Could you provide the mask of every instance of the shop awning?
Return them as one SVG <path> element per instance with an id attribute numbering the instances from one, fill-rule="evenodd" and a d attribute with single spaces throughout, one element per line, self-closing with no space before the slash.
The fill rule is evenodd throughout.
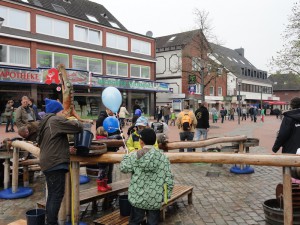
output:
<path id="1" fill-rule="evenodd" d="M 264 101 L 264 103 L 266 103 L 270 105 L 288 105 L 288 103 L 287 102 L 279 101 Z"/>

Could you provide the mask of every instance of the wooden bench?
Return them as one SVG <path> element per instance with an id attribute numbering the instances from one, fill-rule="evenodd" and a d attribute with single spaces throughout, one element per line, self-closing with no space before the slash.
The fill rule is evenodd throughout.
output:
<path id="1" fill-rule="evenodd" d="M 79 198 L 80 202 L 80 205 L 90 202 L 94 202 L 100 199 L 116 195 L 116 194 L 124 192 L 128 190 L 129 184 L 130 179 L 125 179 L 127 180 L 123 180 L 119 181 L 109 184 L 112 188 L 112 190 L 110 191 L 104 192 L 100 192 L 97 190 L 97 186 L 95 181 L 95 187 L 94 187 L 87 189 L 80 190 Z M 40 208 L 45 208 L 46 202 L 44 201 L 39 201 L 41 202 L 37 202 L 37 206 Z"/>
<path id="2" fill-rule="evenodd" d="M 21 219 L 19 220 L 18 220 L 8 224 L 9 225 L 27 225 L 27 221 L 22 219 Z"/>
<path id="3" fill-rule="evenodd" d="M 188 196 L 188 204 L 192 204 L 192 194 L 193 188 L 192 186 L 178 185 L 174 185 L 174 186 L 171 197 L 166 205 L 164 202 L 163 204 L 160 210 L 161 210 L 161 220 L 164 221 L 165 219 L 165 213 L 168 206 L 173 204 L 177 199 L 186 195 Z M 129 222 L 129 216 L 125 217 L 121 216 L 119 210 L 116 210 L 94 221 L 94 225 L 127 225 Z"/>

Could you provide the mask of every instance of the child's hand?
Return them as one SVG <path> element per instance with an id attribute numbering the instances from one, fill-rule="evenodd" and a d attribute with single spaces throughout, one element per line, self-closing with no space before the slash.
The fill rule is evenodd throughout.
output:
<path id="1" fill-rule="evenodd" d="M 77 151 L 77 150 L 74 146 L 70 146 L 69 149 L 71 155 L 75 155 Z"/>

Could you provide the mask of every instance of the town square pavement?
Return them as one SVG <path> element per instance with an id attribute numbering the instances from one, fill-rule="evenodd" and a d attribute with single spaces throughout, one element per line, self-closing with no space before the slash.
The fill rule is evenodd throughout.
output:
<path id="1" fill-rule="evenodd" d="M 256 172 L 249 174 L 238 175 L 229 172 L 232 165 L 223 164 L 197 163 L 184 164 L 172 164 L 172 170 L 176 184 L 190 185 L 194 187 L 193 192 L 193 204 L 189 205 L 187 201 L 187 196 L 180 199 L 172 206 L 168 208 L 165 222 L 160 223 L 166 225 L 246 225 L 265 224 L 265 220 L 263 208 L 263 202 L 267 200 L 275 197 L 275 189 L 278 183 L 282 183 L 282 168 L 278 167 L 258 166 L 252 166 Z M 250 118 L 245 121 L 241 121 L 239 126 L 237 116 L 234 121 L 225 120 L 223 124 L 219 121 L 215 123 L 210 122 L 209 138 L 226 136 L 245 135 L 250 138 L 259 138 L 259 146 L 250 148 L 250 153 L 261 154 L 272 154 L 271 150 L 278 130 L 282 121 L 273 116 L 267 116 L 264 123 L 260 121 L 256 123 L 251 122 Z M 8 200 L 0 199 L 0 225 L 5 225 L 17 219 L 26 218 L 25 213 L 27 210 L 35 208 L 36 202 L 44 198 L 45 194 L 44 176 L 37 171 L 34 177 L 34 181 L 30 185 L 34 191 L 33 195 L 24 199 Z M 82 216 L 82 221 L 92 225 L 92 220 L 104 215 L 107 211 L 101 211 L 101 200 L 98 203 L 98 211 L 95 215 L 91 213 L 91 205 L 87 204 L 81 206 Z M 179 141 L 179 132 L 178 128 L 174 126 L 169 126 L 169 141 Z M 121 174 L 116 163 L 114 171 L 114 180 L 119 180 L 128 178 L 128 174 Z M 11 137 L 17 136 L 17 133 L 5 133 L 5 125 L 2 124 L 0 128 L 0 138 Z M 96 184 L 94 178 L 87 184 L 81 185 L 82 190 Z M 195 151 L 201 152 L 200 147 Z M 179 150 L 171 150 L 175 152 Z"/>

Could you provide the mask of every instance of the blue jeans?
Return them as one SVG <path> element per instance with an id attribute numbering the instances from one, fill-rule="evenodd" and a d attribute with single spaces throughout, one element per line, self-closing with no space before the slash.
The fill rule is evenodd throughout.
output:
<path id="1" fill-rule="evenodd" d="M 180 137 L 180 141 L 185 141 L 185 140 L 189 141 L 193 141 L 194 136 L 194 132 L 184 131 L 179 133 Z M 187 148 L 187 152 L 193 152 L 193 148 Z M 185 149 L 181 148 L 180 147 L 179 152 L 184 152 L 184 150 Z"/>
<path id="2" fill-rule="evenodd" d="M 168 126 L 169 116 L 170 115 L 165 115 L 164 117 L 164 121 Z"/>
<path id="3" fill-rule="evenodd" d="M 46 208 L 47 225 L 58 225 L 58 215 L 62 200 L 64 196 L 65 186 L 65 176 L 66 170 L 55 170 L 48 172 L 44 172 L 46 179 L 48 191 L 48 195 L 47 199 Z"/>
<path id="4" fill-rule="evenodd" d="M 201 135 L 203 136 L 203 140 L 206 140 L 207 138 L 207 129 L 201 128 L 196 128 L 195 131 L 195 141 L 199 141 L 201 139 Z M 205 151 L 205 149 L 203 146 L 202 151 Z"/>
<path id="5" fill-rule="evenodd" d="M 137 208 L 133 206 L 132 205 L 131 211 L 129 223 L 129 225 L 140 225 L 144 219 L 146 213 L 147 217 L 147 225 L 157 225 L 159 224 L 160 214 L 160 210 L 148 210 Z"/>
<path id="6" fill-rule="evenodd" d="M 12 118 L 7 117 L 6 130 L 6 132 L 10 131 L 10 130 L 13 131 L 14 129 L 14 123 Z M 9 125 L 11 125 L 11 129 L 9 130 L 8 127 L 9 129 Z"/>

